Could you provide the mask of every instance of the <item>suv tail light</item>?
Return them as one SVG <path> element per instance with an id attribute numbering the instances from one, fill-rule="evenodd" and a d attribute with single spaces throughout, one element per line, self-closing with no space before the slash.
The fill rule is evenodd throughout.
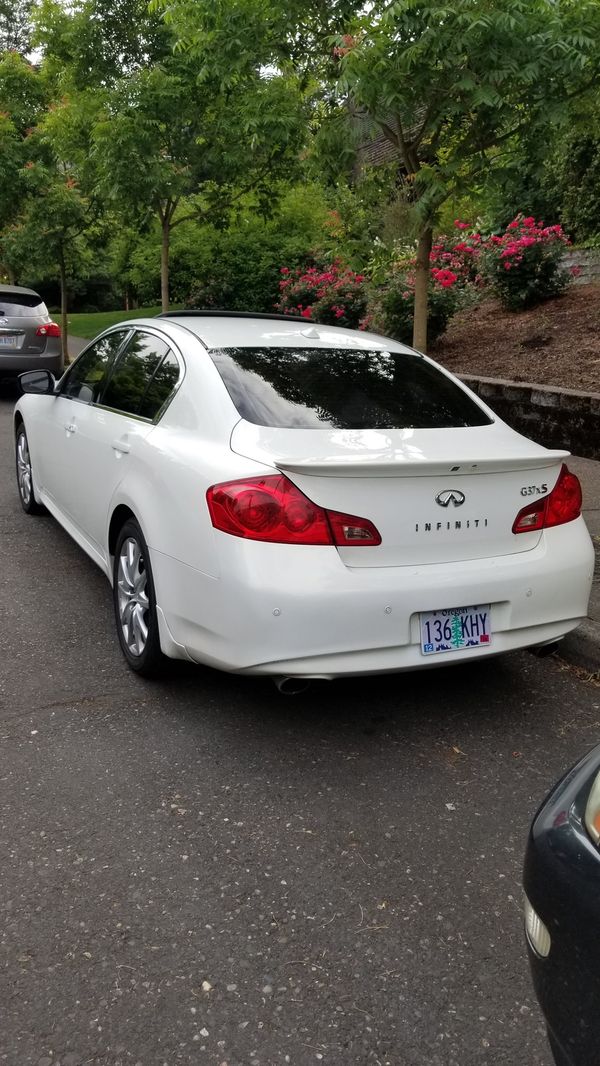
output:
<path id="1" fill-rule="evenodd" d="M 36 331 L 36 336 L 57 337 L 61 337 L 61 328 L 57 323 L 52 322 L 39 326 Z"/>
<path id="2" fill-rule="evenodd" d="M 580 483 L 577 477 L 563 463 L 557 483 L 549 494 L 536 500 L 525 507 L 518 513 L 512 528 L 514 534 L 535 531 L 569 522 L 579 517 L 581 513 L 582 495 Z"/>
<path id="3" fill-rule="evenodd" d="M 233 481 L 212 486 L 207 492 L 207 502 L 213 526 L 219 530 L 242 538 L 277 543 L 349 546 L 375 546 L 381 544 L 381 538 L 373 523 L 366 519 L 324 509 L 312 502 L 291 482 L 282 474 Z"/>

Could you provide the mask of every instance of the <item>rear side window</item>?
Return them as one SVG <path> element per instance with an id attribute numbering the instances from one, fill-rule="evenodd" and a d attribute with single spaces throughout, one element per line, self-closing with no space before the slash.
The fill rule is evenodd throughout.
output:
<path id="1" fill-rule="evenodd" d="M 138 412 L 140 416 L 150 419 L 155 418 L 170 396 L 179 378 L 179 364 L 172 352 L 168 351 L 163 360 L 156 370 L 150 382 L 143 398 Z"/>
<path id="2" fill-rule="evenodd" d="M 382 351 L 360 351 L 343 349 L 267 348 L 214 349 L 210 354 L 240 415 L 249 422 L 268 427 L 293 428 L 341 428 L 345 429 L 444 428 L 487 425 L 492 421 L 470 397 L 433 365 L 417 355 Z"/>
<path id="3" fill-rule="evenodd" d="M 48 317 L 46 305 L 36 293 L 18 293 L 0 290 L 0 317 Z"/>
<path id="4" fill-rule="evenodd" d="M 166 342 L 150 334 L 136 332 L 119 358 L 102 397 L 102 404 L 113 409 L 151 419 L 155 418 L 174 387 L 179 373 L 179 366 Z"/>
<path id="5" fill-rule="evenodd" d="M 97 402 L 109 370 L 129 331 L 124 329 L 104 336 L 87 348 L 77 360 L 67 375 L 65 382 L 61 391 L 64 396 L 90 403 Z"/>

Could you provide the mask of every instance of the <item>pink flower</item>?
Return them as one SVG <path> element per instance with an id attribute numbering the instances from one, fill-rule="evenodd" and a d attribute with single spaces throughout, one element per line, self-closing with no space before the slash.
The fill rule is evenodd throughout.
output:
<path id="1" fill-rule="evenodd" d="M 470 228 L 468 223 L 462 222 L 462 221 L 458 219 L 454 221 L 454 226 L 458 229 L 464 230 Z"/>
<path id="2" fill-rule="evenodd" d="M 436 282 L 445 288 L 449 288 L 453 286 L 458 279 L 458 275 L 452 271 L 447 269 L 435 269 L 431 272 Z"/>
<path id="3" fill-rule="evenodd" d="M 285 267 L 280 268 L 280 272 L 282 275 L 286 275 L 290 273 L 289 268 Z"/>
<path id="4" fill-rule="evenodd" d="M 301 310 L 301 316 L 305 318 L 310 319 L 312 315 L 312 307 L 309 306 L 304 309 Z"/>

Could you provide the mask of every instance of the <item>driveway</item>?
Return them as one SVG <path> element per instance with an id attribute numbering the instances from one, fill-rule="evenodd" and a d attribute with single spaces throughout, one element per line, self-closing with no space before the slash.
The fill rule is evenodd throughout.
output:
<path id="1" fill-rule="evenodd" d="M 50 517 L 30 519 L 21 512 L 13 482 L 10 401 L 0 400 L 0 593 L 2 612 L 0 676 L 0 1004 L 0 1062 L 13 1066 L 170 1066 L 179 1062 L 228 1066 L 371 1066 L 551 1066 L 527 971 L 521 928 L 521 862 L 528 823 L 542 797 L 561 771 L 599 739 L 600 691 L 557 662 L 516 654 L 486 665 L 317 685 L 299 698 L 281 697 L 270 684 L 174 663 L 160 683 L 143 682 L 127 670 L 114 637 L 109 588 L 102 575 Z"/>

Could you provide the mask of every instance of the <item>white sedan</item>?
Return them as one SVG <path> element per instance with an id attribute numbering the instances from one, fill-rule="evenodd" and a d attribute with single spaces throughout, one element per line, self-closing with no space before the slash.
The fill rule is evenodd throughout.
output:
<path id="1" fill-rule="evenodd" d="M 426 357 L 384 337 L 285 317 L 201 312 L 182 312 L 117 325 L 91 343 L 57 383 L 45 370 L 23 374 L 14 420 L 18 488 L 24 510 L 32 515 L 46 508 L 104 571 L 112 584 L 118 637 L 129 666 L 143 674 L 156 673 L 164 656 L 189 660 L 232 672 L 270 675 L 290 690 L 311 678 L 380 673 L 472 660 L 524 647 L 551 647 L 586 616 L 594 563 L 592 544 L 581 514 L 580 484 L 564 463 L 569 453 L 544 449 L 510 429 L 461 382 Z"/>

